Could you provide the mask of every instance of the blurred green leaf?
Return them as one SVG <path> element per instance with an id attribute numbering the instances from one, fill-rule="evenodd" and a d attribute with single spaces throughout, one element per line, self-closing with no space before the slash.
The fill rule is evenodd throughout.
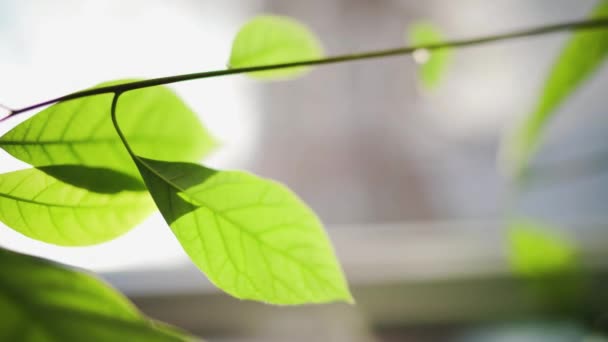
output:
<path id="1" fill-rule="evenodd" d="M 105 94 L 61 102 L 46 109 L 17 126 L 0 138 L 0 147 L 15 157 L 34 166 L 62 165 L 71 164 L 107 168 L 139 177 L 137 170 L 110 122 L 110 108 L 113 94 Z M 126 135 L 132 143 L 143 156 L 174 161 L 198 161 L 214 147 L 215 141 L 200 123 L 197 117 L 183 101 L 168 88 L 159 86 L 126 92 L 121 97 L 121 109 L 125 114 L 120 122 Z M 125 83 L 125 80 L 102 83 L 96 87 Z"/>
<path id="2" fill-rule="evenodd" d="M 511 266 L 515 274 L 525 280 L 538 297 L 549 309 L 570 314 L 579 315 L 586 309 L 589 289 L 588 277 L 584 271 L 575 243 L 559 235 L 554 228 L 544 223 L 528 219 L 515 219 L 510 222 L 508 233 L 509 241 L 509 249 L 508 254 Z"/>
<path id="3" fill-rule="evenodd" d="M 321 44 L 314 34 L 306 27 L 300 23 L 288 17 L 267 15 L 256 17 L 243 26 L 234 39 L 229 64 L 229 68 L 237 68 L 284 63 L 321 58 L 323 54 Z M 289 68 L 250 73 L 249 75 L 261 79 L 281 79 L 297 77 L 309 70 L 306 66 Z"/>
<path id="4" fill-rule="evenodd" d="M 0 220 L 13 229 L 31 238 L 53 244 L 69 246 L 78 246 L 95 244 L 110 240 L 130 230 L 154 211 L 155 207 L 148 193 L 140 180 L 109 169 L 96 168 L 73 166 L 49 166 L 0 174 Z M 79 182 L 75 186 L 61 179 Z"/>
<path id="5" fill-rule="evenodd" d="M 157 161 L 134 156 L 141 173 L 159 209 L 189 256 L 216 286 L 238 298 L 256 300 L 276 304 L 294 304 L 336 301 L 353 301 L 330 243 L 318 219 L 313 212 L 283 185 L 243 172 L 214 170 L 195 164 Z"/>
<path id="6" fill-rule="evenodd" d="M 511 222 L 509 229 L 509 255 L 511 265 L 516 273 L 525 276 L 534 276 L 572 271 L 579 267 L 579 261 L 575 245 L 568 240 L 557 235 L 555 230 L 543 223 L 526 219 L 518 219 Z"/>
<path id="7" fill-rule="evenodd" d="M 505 161 L 509 171 L 518 176 L 527 166 L 530 159 L 539 147 L 543 130 L 553 116 L 560 105 L 589 77 L 597 70 L 608 55 L 608 28 L 598 28 L 598 29 L 575 32 L 566 44 L 553 66 L 546 80 L 538 101 L 533 112 L 524 119 L 512 136 L 509 136 L 505 143 Z M 608 0 L 602 0 L 592 12 L 591 18 L 608 17 Z"/>
<path id="8" fill-rule="evenodd" d="M 420 64 L 419 71 L 419 78 L 423 85 L 430 89 L 438 86 L 444 76 L 451 58 L 451 50 L 447 49 L 439 49 L 432 51 L 422 49 L 414 52 L 415 61 Z M 412 25 L 408 28 L 408 39 L 412 45 L 420 45 L 440 43 L 444 41 L 444 36 L 438 28 L 431 23 L 423 22 L 419 22 Z"/>
<path id="9" fill-rule="evenodd" d="M 46 342 L 65 341 L 184 341 L 192 339 L 174 329 L 150 321 L 141 315 L 127 299 L 107 285 L 94 277 L 45 260 L 0 249 L 0 326 L 0 341 Z"/>

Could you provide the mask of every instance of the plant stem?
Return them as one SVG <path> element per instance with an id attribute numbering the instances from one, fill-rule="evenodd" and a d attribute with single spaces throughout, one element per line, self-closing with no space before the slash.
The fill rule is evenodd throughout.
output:
<path id="1" fill-rule="evenodd" d="M 132 82 L 80 91 L 21 108 L 10 110 L 9 115 L 1 119 L 0 122 L 16 115 L 59 102 L 91 96 L 110 93 L 121 93 L 132 90 L 168 84 L 192 80 L 253 72 L 295 67 L 330 64 L 410 54 L 417 50 L 433 50 L 465 47 L 546 34 L 555 32 L 581 30 L 595 29 L 608 26 L 608 18 L 568 22 L 515 31 L 507 33 L 468 39 L 450 41 L 439 43 L 402 47 L 358 53 L 332 56 L 318 59 L 297 61 L 284 63 L 218 70 L 171 76 Z"/>

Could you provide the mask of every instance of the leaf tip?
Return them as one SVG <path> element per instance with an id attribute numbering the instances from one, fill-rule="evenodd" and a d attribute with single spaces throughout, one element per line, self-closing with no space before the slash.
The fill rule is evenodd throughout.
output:
<path id="1" fill-rule="evenodd" d="M 343 302 L 347 303 L 345 304 L 353 305 L 353 306 L 357 304 L 356 301 L 350 292 L 349 290 L 348 295 L 343 301 Z"/>

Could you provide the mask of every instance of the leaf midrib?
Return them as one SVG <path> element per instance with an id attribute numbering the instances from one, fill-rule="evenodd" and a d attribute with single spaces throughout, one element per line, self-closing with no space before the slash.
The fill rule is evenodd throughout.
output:
<path id="1" fill-rule="evenodd" d="M 84 138 L 82 139 L 47 140 L 28 141 L 18 140 L 4 140 L 0 139 L 0 146 L 8 146 L 39 145 L 58 145 L 81 144 L 106 144 L 111 143 L 123 145 L 119 138 L 94 138 L 92 139 Z M 155 135 L 153 136 L 140 136 L 130 137 L 130 140 L 137 142 L 147 142 L 152 141 L 156 143 L 168 144 L 167 143 L 178 145 L 179 144 L 183 144 L 182 137 L 174 138 Z"/>
<path id="2" fill-rule="evenodd" d="M 4 193 L 0 193 L 0 197 L 6 198 L 20 202 L 23 202 L 31 204 L 44 206 L 51 207 L 65 208 L 74 209 L 78 208 L 89 209 L 97 209 L 101 207 L 107 208 L 111 207 L 112 208 L 130 207 L 134 206 L 133 201 L 119 205 L 117 204 L 114 205 L 110 203 L 106 203 L 102 205 L 82 205 L 78 204 L 72 205 L 63 204 L 49 203 L 28 199 L 8 194 Z"/>

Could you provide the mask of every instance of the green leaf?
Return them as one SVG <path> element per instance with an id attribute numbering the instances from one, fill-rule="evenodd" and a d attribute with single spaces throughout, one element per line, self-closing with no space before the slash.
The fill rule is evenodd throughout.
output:
<path id="1" fill-rule="evenodd" d="M 422 49 L 414 52 L 414 57 L 417 57 L 416 61 L 420 63 L 419 74 L 419 78 L 423 85 L 430 89 L 439 85 L 443 78 L 447 69 L 451 56 L 451 51 L 448 49 L 440 49 L 432 51 Z M 440 43 L 444 41 L 444 37 L 440 30 L 430 23 L 424 22 L 419 22 L 410 26 L 408 30 L 408 35 L 410 43 L 414 45 L 420 45 Z"/>
<path id="2" fill-rule="evenodd" d="M 256 17 L 244 25 L 234 39 L 229 64 L 229 68 L 237 68 L 284 63 L 321 58 L 323 54 L 320 42 L 308 28 L 288 17 L 266 15 Z M 293 78 L 301 75 L 308 71 L 308 67 L 293 67 L 289 68 L 249 73 L 253 77 L 261 79 L 280 79 Z"/>
<path id="3" fill-rule="evenodd" d="M 62 102 L 49 107 L 16 127 L 0 138 L 0 147 L 15 157 L 34 166 L 40 166 L 73 164 L 107 168 L 139 177 L 137 170 L 115 131 L 111 122 L 110 109 L 113 94 L 105 94 Z M 130 142 L 143 156 L 174 161 L 198 161 L 211 150 L 215 143 L 212 137 L 202 126 L 197 117 L 180 98 L 167 88 L 159 86 L 126 92 L 121 97 L 121 109 L 124 114 L 121 119 L 121 125 Z M 124 83 L 125 81 L 102 83 L 98 87 Z"/>
<path id="4" fill-rule="evenodd" d="M 104 283 L 93 276 L 58 265 L 45 260 L 0 249 L 0 326 L 0 341 L 33 341 L 185 341 L 191 339 L 174 329 L 159 325 L 143 317 L 127 299 Z"/>
<path id="5" fill-rule="evenodd" d="M 232 171 L 217 171 L 194 164 L 157 161 L 134 156 L 141 173 L 159 209 L 189 256 L 216 286 L 237 298 L 257 300 L 275 304 L 294 304 L 352 300 L 340 267 L 335 257 L 330 243 L 314 213 L 287 188 L 275 182 L 257 177 L 249 173 Z"/>
<path id="6" fill-rule="evenodd" d="M 516 273 L 527 277 L 532 277 L 563 273 L 568 273 L 580 267 L 576 246 L 568 240 L 557 235 L 553 229 L 545 224 L 531 220 L 525 219 L 518 219 L 511 222 L 509 229 L 509 255 L 511 266 Z"/>
<path id="7" fill-rule="evenodd" d="M 505 143 L 505 162 L 510 172 L 519 176 L 540 145 L 543 130 L 553 116 L 560 105 L 577 90 L 580 85 L 597 70 L 608 55 L 608 28 L 597 28 L 599 29 L 581 31 L 574 33 L 555 62 L 546 80 L 538 101 L 533 112 L 525 118 L 523 122 L 519 125 L 513 135 L 509 136 Z M 592 18 L 608 17 L 608 1 L 602 0 L 591 14 Z"/>
<path id="8" fill-rule="evenodd" d="M 0 174 L 0 220 L 13 229 L 31 238 L 58 245 L 73 246 L 92 245 L 113 239 L 133 228 L 155 210 L 154 205 L 148 193 L 142 190 L 143 185 L 138 179 L 107 169 L 78 166 L 48 166 L 37 169 L 30 169 Z M 61 179 L 77 180 L 79 184 L 74 185 Z"/>

